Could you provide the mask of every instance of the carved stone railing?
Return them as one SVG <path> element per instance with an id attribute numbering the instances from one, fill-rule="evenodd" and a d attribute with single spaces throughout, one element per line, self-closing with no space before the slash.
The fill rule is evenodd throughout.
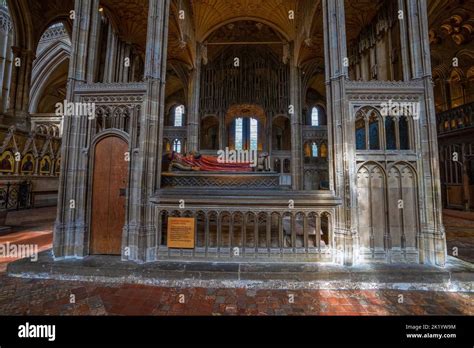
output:
<path id="1" fill-rule="evenodd" d="M 103 83 L 81 84 L 76 85 L 75 90 L 76 94 L 84 95 L 99 96 L 101 97 L 106 96 L 127 96 L 125 95 L 134 96 L 139 95 L 144 96 L 147 87 L 145 82 L 137 82 L 135 83 Z"/>
<path id="2" fill-rule="evenodd" d="M 158 259 L 195 257 L 243 260 L 250 258 L 289 260 L 298 261 L 304 260 L 323 261 L 332 261 L 336 255 L 334 248 L 334 239 L 335 207 L 341 202 L 328 193 L 320 193 L 317 200 L 314 196 L 298 195 L 294 209 L 288 208 L 288 197 L 283 193 L 260 193 L 258 198 L 229 190 L 224 197 L 221 191 L 216 191 L 212 194 L 195 196 L 189 190 L 180 194 L 178 190 L 174 193 L 168 195 L 165 189 L 154 200 L 156 207 L 157 247 L 156 251 Z M 169 217 L 189 217 L 195 219 L 195 248 L 191 250 L 167 248 L 167 223 Z M 179 198 L 186 202 L 186 209 L 178 209 Z"/>
<path id="3" fill-rule="evenodd" d="M 14 210 L 27 209 L 31 208 L 32 202 L 32 183 L 28 181 L 21 181 L 23 182 L 13 183 L 8 182 L 6 183 L 0 183 L 0 211 L 9 211 Z"/>
<path id="4" fill-rule="evenodd" d="M 211 189 L 215 188 L 224 189 L 237 189 L 241 190 L 260 189 L 279 189 L 279 174 L 275 173 L 248 173 L 236 175 L 236 173 L 219 173 L 197 172 L 167 172 L 162 174 L 162 187 L 165 188 L 173 187 L 186 188 L 206 188 Z"/>
<path id="5" fill-rule="evenodd" d="M 474 128 L 474 103 L 469 103 L 453 109 L 437 114 L 438 130 L 439 134 L 443 134 L 457 131 L 468 128 Z"/>
<path id="6" fill-rule="evenodd" d="M 327 126 L 314 127 L 312 126 L 304 126 L 303 129 L 303 139 L 311 139 L 315 138 L 320 139 L 327 139 L 328 137 L 328 130 Z"/>
<path id="7" fill-rule="evenodd" d="M 349 90 L 359 90 L 363 89 L 370 90 L 376 90 L 382 92 L 388 90 L 424 90 L 424 85 L 422 80 L 400 81 L 380 81 L 376 80 L 368 81 L 363 81 L 347 80 L 345 84 L 348 91 Z"/>
<path id="8" fill-rule="evenodd" d="M 171 143 L 173 139 L 185 139 L 187 135 L 187 128 L 185 127 L 175 127 L 167 126 L 165 127 L 164 128 L 164 138 L 168 139 Z"/>

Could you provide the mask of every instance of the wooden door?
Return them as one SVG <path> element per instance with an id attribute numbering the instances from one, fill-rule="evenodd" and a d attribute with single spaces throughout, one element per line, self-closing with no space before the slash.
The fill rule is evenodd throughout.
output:
<path id="1" fill-rule="evenodd" d="M 103 139 L 96 144 L 94 155 L 94 168 L 93 177 L 91 234 L 90 253 L 94 255 L 121 255 L 122 230 L 125 222 L 126 189 L 128 181 L 128 165 L 125 159 L 125 155 L 128 150 L 128 146 L 126 142 L 117 136 L 111 136 Z"/>

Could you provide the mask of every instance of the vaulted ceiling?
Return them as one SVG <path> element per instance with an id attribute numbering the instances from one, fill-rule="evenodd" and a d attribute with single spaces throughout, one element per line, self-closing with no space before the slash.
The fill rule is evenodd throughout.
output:
<path id="1" fill-rule="evenodd" d="M 302 5 L 307 2 L 317 8 L 312 19 L 314 23 L 311 29 L 311 37 L 317 46 L 321 39 L 322 19 L 320 0 L 172 0 L 175 9 L 185 8 L 191 12 L 192 24 L 195 30 L 195 39 L 200 42 L 204 41 L 214 30 L 225 24 L 236 20 L 251 19 L 265 23 L 277 30 L 290 41 L 294 40 L 301 26 L 301 18 L 307 14 L 301 13 Z M 148 0 L 102 0 L 101 4 L 109 8 L 119 22 L 121 33 L 126 41 L 135 42 L 143 46 L 146 39 Z M 74 0 L 26 0 L 30 12 L 33 25 L 33 31 L 38 40 L 45 29 L 54 21 L 68 18 L 70 12 L 74 7 Z M 345 0 L 345 6 L 348 38 L 356 37 L 361 29 L 370 22 L 384 0 Z M 439 24 L 444 20 L 445 14 L 459 7 L 474 11 L 474 0 L 428 0 L 428 7 L 430 26 Z M 170 32 L 179 31 L 176 22 L 170 26 Z M 295 19 L 291 19 L 289 15 L 290 10 L 295 12 Z M 175 38 L 183 38 L 178 33 Z"/>
<path id="2" fill-rule="evenodd" d="M 429 0 L 430 39 L 432 60 L 432 64 L 435 76 L 439 76 L 447 79 L 453 67 L 453 58 L 457 58 L 458 62 L 457 66 L 461 71 L 465 71 L 474 65 L 474 0 Z"/>
<path id="3" fill-rule="evenodd" d="M 321 0 L 172 0 L 169 29 L 168 58 L 176 66 L 192 68 L 197 54 L 197 43 L 216 40 L 218 34 L 218 40 L 240 40 L 229 24 L 239 21 L 249 23 L 262 23 L 278 35 L 279 39 L 295 43 L 295 54 L 300 65 L 305 69 L 312 66 L 315 71 L 324 67 L 324 49 L 322 7 Z M 125 41 L 133 43 L 144 52 L 146 43 L 148 4 L 149 0 L 101 0 L 101 5 L 107 8 L 113 16 L 122 37 Z M 46 28 L 54 21 L 68 19 L 69 13 L 74 7 L 74 0 L 8 0 L 25 3 L 30 11 L 32 27 L 35 42 L 37 42 Z M 448 14 L 453 13 L 460 8 L 474 14 L 474 0 L 428 0 L 428 8 L 430 27 L 436 35 L 434 39 L 442 38 L 443 42 L 449 42 L 444 25 L 449 18 Z M 348 41 L 357 37 L 362 29 L 371 22 L 384 0 L 345 0 L 346 24 Z M 436 60 L 437 49 L 442 57 L 443 50 L 432 44 Z M 186 21 L 179 18 L 179 10 L 185 10 Z M 456 43 L 449 43 L 452 49 L 458 48 Z M 179 87 L 176 81 L 173 91 Z M 182 78 L 178 73 L 175 80 Z M 454 31 L 460 29 L 453 26 Z"/>
<path id="4" fill-rule="evenodd" d="M 203 41 L 209 33 L 224 23 L 234 20 L 237 18 L 246 19 L 253 19 L 264 22 L 277 28 L 283 32 L 290 39 L 295 36 L 295 20 L 290 17 L 290 11 L 296 12 L 298 0 L 192 0 L 192 8 L 195 20 L 196 34 L 197 40 Z"/>
<path id="5" fill-rule="evenodd" d="M 69 19 L 70 11 L 74 9 L 74 0 L 27 0 L 27 1 L 31 15 L 31 19 L 33 26 L 32 32 L 34 36 L 34 42 L 38 43 L 43 33 L 53 22 L 60 21 L 65 21 L 66 27 L 71 28 L 71 23 Z"/>
<path id="6" fill-rule="evenodd" d="M 143 51 L 145 51 L 146 45 L 147 28 L 148 8 L 148 0 L 101 0 L 101 5 L 106 7 L 112 14 L 121 38 L 126 42 L 132 43 L 139 47 Z"/>

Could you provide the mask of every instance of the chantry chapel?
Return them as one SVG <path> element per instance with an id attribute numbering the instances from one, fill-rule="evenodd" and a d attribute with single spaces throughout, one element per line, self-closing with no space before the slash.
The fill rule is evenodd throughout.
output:
<path id="1" fill-rule="evenodd" d="M 53 254 L 56 259 L 83 258 L 92 255 L 115 255 L 124 261 L 145 262 L 180 260 L 268 262 L 331 262 L 348 266 L 364 262 L 445 264 L 447 252 L 442 216 L 443 206 L 467 210 L 474 208 L 473 128 L 474 124 L 474 1 L 448 0 L 94 0 L 2 0 L 0 10 L 0 183 L 18 186 L 16 203 L 4 203 L 3 209 L 30 204 L 20 195 L 36 196 L 36 204 L 57 204 L 58 210 L 54 230 Z M 192 245 L 176 246 L 176 220 L 192 222 Z M 249 155 L 242 162 L 231 156 L 241 152 Z"/>

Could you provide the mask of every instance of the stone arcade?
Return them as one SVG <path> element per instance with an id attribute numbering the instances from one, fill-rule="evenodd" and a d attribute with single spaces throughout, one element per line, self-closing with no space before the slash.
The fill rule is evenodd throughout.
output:
<path id="1" fill-rule="evenodd" d="M 53 253 L 56 260 L 94 255 L 120 255 L 122 260 L 140 263 L 162 260 L 180 260 L 268 262 L 334 262 L 348 266 L 364 262 L 417 263 L 445 266 L 446 259 L 446 239 L 441 215 L 442 207 L 437 140 L 437 129 L 431 69 L 428 5 L 426 0 L 349 1 L 339 0 L 258 0 L 162 1 L 74 0 L 75 20 L 71 20 L 71 47 L 66 102 L 95 106 L 95 117 L 64 117 L 58 215 L 55 225 Z M 256 151 L 259 156 L 267 154 L 271 171 L 225 172 L 169 170 L 165 157 L 171 153 L 215 158 L 224 151 Z M 166 231 L 169 217 L 195 218 L 195 249 L 168 248 Z M 19 98 L 11 106 L 20 118 L 24 109 Z M 25 41 L 24 54 L 28 65 L 32 57 Z M 13 15 L 22 10 L 16 5 L 10 5 Z M 401 105 L 396 113 L 385 108 Z M 14 73 L 23 74 L 23 66 Z"/>

